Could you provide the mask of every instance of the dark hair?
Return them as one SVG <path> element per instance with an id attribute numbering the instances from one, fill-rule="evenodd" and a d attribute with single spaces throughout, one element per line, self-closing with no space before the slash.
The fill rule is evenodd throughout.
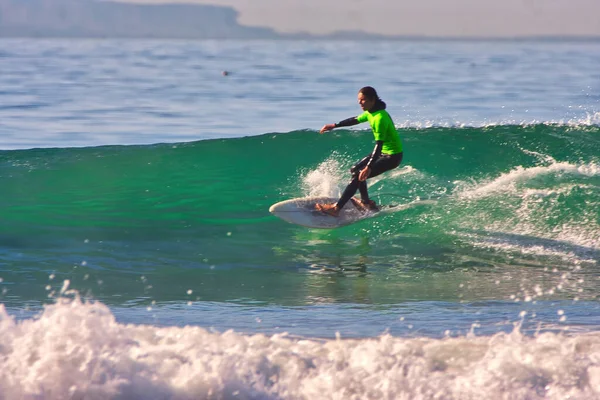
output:
<path id="1" fill-rule="evenodd" d="M 369 86 L 365 86 L 359 90 L 359 93 L 361 93 L 366 97 L 369 99 L 375 99 L 375 104 L 374 108 L 379 109 L 385 109 L 386 107 L 386 103 L 381 100 L 378 95 L 376 91 L 373 87 Z"/>

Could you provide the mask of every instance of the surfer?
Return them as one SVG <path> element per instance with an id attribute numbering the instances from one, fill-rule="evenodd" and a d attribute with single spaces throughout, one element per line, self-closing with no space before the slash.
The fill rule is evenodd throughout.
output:
<path id="1" fill-rule="evenodd" d="M 367 86 L 360 89 L 358 93 L 358 103 L 364 112 L 358 116 L 349 118 L 334 124 L 326 124 L 320 129 L 321 134 L 339 127 L 351 126 L 368 121 L 372 130 L 376 144 L 372 153 L 358 162 L 350 169 L 351 175 L 351 181 L 345 189 L 337 203 L 323 204 L 316 204 L 316 209 L 322 212 L 333 216 L 337 216 L 346 203 L 351 200 L 356 207 L 365 210 L 378 210 L 375 202 L 369 198 L 366 180 L 398 167 L 402 161 L 403 153 L 403 148 L 401 140 L 392 120 L 386 109 L 386 103 L 381 100 L 373 87 Z M 358 189 L 362 200 L 353 198 Z"/>

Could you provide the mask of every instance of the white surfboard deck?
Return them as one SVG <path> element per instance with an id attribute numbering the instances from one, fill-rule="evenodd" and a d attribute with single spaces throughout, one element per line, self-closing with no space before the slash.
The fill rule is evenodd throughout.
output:
<path id="1" fill-rule="evenodd" d="M 273 204 L 269 210 L 272 214 L 287 222 L 294 224 L 311 228 L 327 229 L 331 229 L 351 224 L 364 219 L 372 217 L 379 213 L 378 211 L 360 211 L 349 201 L 342 209 L 337 217 L 332 216 L 321 212 L 315 209 L 315 204 L 320 203 L 333 203 L 337 202 L 338 198 L 324 197 L 305 197 L 287 200 Z"/>

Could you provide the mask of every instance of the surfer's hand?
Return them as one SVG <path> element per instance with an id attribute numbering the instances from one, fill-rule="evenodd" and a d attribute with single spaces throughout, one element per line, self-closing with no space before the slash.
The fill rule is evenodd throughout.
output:
<path id="1" fill-rule="evenodd" d="M 364 181 L 369 177 L 370 171 L 370 167 L 365 167 L 364 169 L 360 171 L 358 179 L 360 180 L 358 181 Z"/>
<path id="2" fill-rule="evenodd" d="M 327 131 L 331 130 L 335 128 L 335 124 L 327 124 L 323 126 L 320 131 L 321 134 Z"/>

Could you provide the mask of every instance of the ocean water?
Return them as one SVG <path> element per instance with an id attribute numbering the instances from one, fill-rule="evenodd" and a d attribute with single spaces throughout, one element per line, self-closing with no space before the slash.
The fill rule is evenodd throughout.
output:
<path id="1" fill-rule="evenodd" d="M 386 42 L 45 40 L 0 40 L 0 399 L 597 399 L 600 393 L 600 41 L 394 41 Z M 321 125 L 359 114 L 355 93 L 366 84 L 378 89 L 405 143 L 403 165 L 368 182 L 371 195 L 378 203 L 399 205 L 388 212 L 337 230 L 313 230 L 289 224 L 269 214 L 269 205 L 287 198 L 311 195 L 338 195 L 348 181 L 348 167 L 372 150 L 373 138 L 367 125 L 318 135 Z"/>

